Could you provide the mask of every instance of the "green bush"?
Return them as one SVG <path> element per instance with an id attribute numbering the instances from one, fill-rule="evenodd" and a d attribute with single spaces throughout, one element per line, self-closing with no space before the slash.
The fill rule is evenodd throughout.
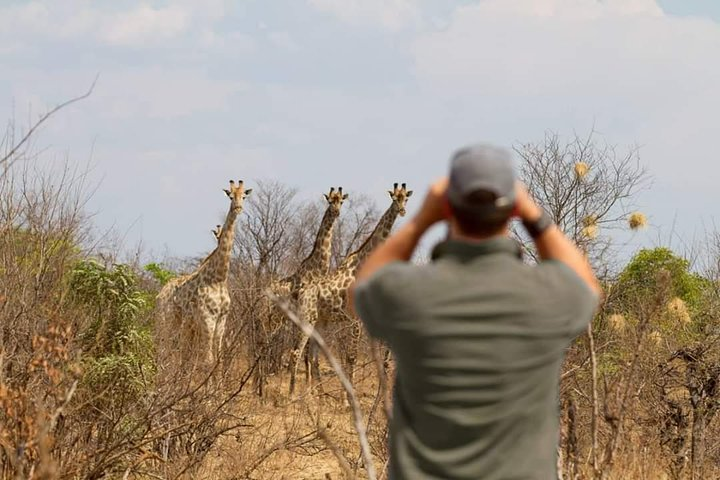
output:
<path id="1" fill-rule="evenodd" d="M 652 249 L 641 249 L 630 261 L 621 274 L 616 287 L 622 297 L 628 302 L 643 301 L 654 298 L 658 288 L 657 281 L 657 273 L 661 270 L 666 270 L 670 276 L 670 297 L 679 297 L 686 303 L 691 312 L 696 312 L 700 309 L 705 290 L 709 284 L 708 280 L 690 271 L 689 261 L 677 255 L 665 246 Z"/>
<path id="2" fill-rule="evenodd" d="M 83 306 L 88 314 L 89 321 L 80 332 L 80 338 L 83 349 L 85 369 L 84 384 L 96 391 L 104 391 L 111 401 L 120 390 L 124 399 L 129 395 L 139 395 L 148 388 L 154 372 L 152 335 L 150 327 L 144 320 L 151 307 L 151 294 L 139 288 L 136 275 L 129 266 L 120 264 L 108 268 L 94 260 L 85 260 L 77 263 L 70 272 L 70 290 L 74 301 Z"/>

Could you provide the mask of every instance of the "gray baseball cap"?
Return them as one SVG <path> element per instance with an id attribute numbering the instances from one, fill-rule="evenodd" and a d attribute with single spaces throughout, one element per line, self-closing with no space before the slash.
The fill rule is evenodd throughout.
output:
<path id="1" fill-rule="evenodd" d="M 452 207 L 469 212 L 476 212 L 480 215 L 490 214 L 500 211 L 508 211 L 513 208 L 515 200 L 515 185 L 516 179 L 511 154 L 506 149 L 487 144 L 478 144 L 463 148 L 455 152 L 451 159 L 448 192 L 448 199 Z M 473 201 L 473 193 L 478 191 L 488 191 L 494 194 L 496 198 L 493 205 L 479 205 Z"/>

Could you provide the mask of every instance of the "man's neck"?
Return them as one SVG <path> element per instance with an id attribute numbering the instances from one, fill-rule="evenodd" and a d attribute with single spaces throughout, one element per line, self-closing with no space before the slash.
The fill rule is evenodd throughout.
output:
<path id="1" fill-rule="evenodd" d="M 490 235 L 469 235 L 461 232 L 456 223 L 450 221 L 449 228 L 449 232 L 448 239 L 471 243 L 478 243 L 493 239 L 504 238 L 509 238 L 510 234 L 508 226 L 504 227 L 500 232 Z"/>

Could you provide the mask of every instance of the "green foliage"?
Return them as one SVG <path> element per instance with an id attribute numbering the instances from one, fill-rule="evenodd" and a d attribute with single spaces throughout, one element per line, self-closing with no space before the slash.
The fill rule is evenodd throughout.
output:
<path id="1" fill-rule="evenodd" d="M 671 281 L 670 292 L 671 297 L 680 297 L 688 306 L 691 311 L 695 312 L 700 308 L 703 294 L 709 283 L 706 279 L 689 271 L 689 261 L 677 255 L 668 248 L 660 247 L 652 249 L 641 249 L 628 264 L 620 275 L 617 287 L 624 297 L 633 301 L 652 299 L 657 289 L 657 274 L 661 269 L 669 272 Z"/>
<path id="2" fill-rule="evenodd" d="M 168 281 L 177 276 L 177 274 L 170 270 L 166 269 L 161 265 L 157 263 L 153 262 L 145 265 L 144 270 L 152 274 L 152 275 L 160 284 L 164 286 Z"/>
<path id="3" fill-rule="evenodd" d="M 137 319 L 146 311 L 148 304 L 146 293 L 138 288 L 135 276 L 131 268 L 125 265 L 114 265 L 111 270 L 93 260 L 78 262 L 71 271 L 70 288 L 76 300 L 85 305 L 94 315 L 93 321 L 83 333 L 83 339 L 87 347 L 100 352 L 122 352 L 124 345 L 123 340 L 135 324 Z"/>
<path id="4" fill-rule="evenodd" d="M 91 387 L 106 391 L 111 399 L 114 393 L 122 392 L 123 397 L 142 394 L 154 370 L 152 337 L 149 327 L 143 320 L 151 305 L 149 294 L 138 287 L 137 277 L 128 265 L 114 265 L 109 269 L 94 260 L 80 261 L 72 268 L 70 276 L 70 289 L 74 300 L 85 308 L 91 320 L 79 334 L 85 355 L 86 370 L 85 383 Z"/>

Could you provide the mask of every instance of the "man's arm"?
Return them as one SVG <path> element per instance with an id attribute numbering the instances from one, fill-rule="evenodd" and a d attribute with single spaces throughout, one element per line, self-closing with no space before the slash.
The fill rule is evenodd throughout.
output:
<path id="1" fill-rule="evenodd" d="M 540 256 L 543 260 L 552 259 L 557 260 L 565 264 L 575 272 L 588 286 L 598 296 L 602 295 L 602 289 L 586 257 L 564 234 L 557 226 L 552 225 L 542 233 L 534 240 Z M 542 214 L 541 208 L 536 204 L 522 184 L 518 183 L 516 197 L 516 211 L 521 220 L 532 221 L 539 219 Z"/>
<path id="2" fill-rule="evenodd" d="M 418 214 L 395 232 L 383 243 L 378 246 L 366 259 L 358 270 L 355 280 L 348 290 L 349 305 L 354 312 L 354 291 L 356 284 L 370 277 L 378 270 L 384 266 L 395 261 L 409 261 L 422 235 L 433 225 L 446 217 L 443 207 L 445 194 L 448 182 L 447 178 L 442 178 L 434 183 L 431 187 Z"/>

